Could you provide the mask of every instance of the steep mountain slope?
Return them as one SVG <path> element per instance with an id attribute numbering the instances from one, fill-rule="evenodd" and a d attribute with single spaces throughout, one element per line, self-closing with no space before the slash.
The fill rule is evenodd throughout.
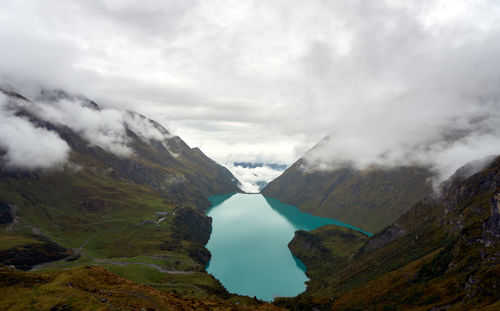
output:
<path id="1" fill-rule="evenodd" d="M 43 135 L 54 138 L 68 146 L 67 158 L 47 168 L 29 167 L 30 162 L 22 162 L 27 166 L 17 165 L 11 148 L 18 146 L 16 140 L 9 145 L 0 145 L 0 211 L 2 222 L 0 228 L 0 262 L 26 270 L 37 264 L 66 257 L 68 259 L 35 267 L 44 270 L 90 264 L 103 266 L 131 280 L 156 286 L 162 289 L 195 296 L 227 293 L 221 284 L 203 271 L 211 255 L 204 247 L 210 237 L 211 220 L 202 213 L 209 205 L 208 196 L 239 191 L 238 182 L 230 172 L 209 158 L 196 148 L 192 149 L 157 123 L 133 112 L 121 112 L 103 109 L 86 98 L 69 95 L 61 91 L 43 92 L 33 100 L 12 91 L 4 91 L 2 107 L 6 122 L 16 120 L 14 130 L 29 130 L 41 136 L 32 141 L 27 135 L 21 143 L 30 152 L 35 147 L 38 156 L 29 158 L 35 163 L 44 163 L 52 154 L 51 146 L 45 143 Z M 22 154 L 14 155 L 23 160 Z"/>
<path id="2" fill-rule="evenodd" d="M 27 119 L 34 125 L 57 133 L 71 148 L 69 163 L 74 164 L 79 168 L 101 170 L 116 179 L 126 180 L 152 187 L 164 196 L 171 197 L 175 200 L 189 202 L 198 207 L 206 207 L 208 203 L 206 197 L 214 194 L 238 191 L 238 182 L 227 169 L 221 166 L 206 156 L 197 148 L 191 148 L 177 136 L 173 136 L 161 125 L 138 114 L 130 111 L 126 112 L 123 122 L 124 137 L 115 137 L 121 133 L 104 133 L 104 139 L 113 139 L 115 144 L 121 143 L 120 148 L 126 147 L 132 150 L 130 154 L 123 154 L 122 149 L 115 153 L 112 146 L 106 150 L 101 145 L 89 142 L 88 134 L 85 128 L 73 126 L 65 119 L 60 120 L 41 111 L 34 103 L 24 99 L 22 95 L 16 93 L 3 91 L 10 96 L 10 103 L 17 116 Z M 83 97 L 72 96 L 62 91 L 42 91 L 40 96 L 36 97 L 36 102 L 43 102 L 47 106 L 55 106 L 61 102 L 71 102 L 84 113 L 93 113 L 92 117 L 101 113 L 101 108 L 95 103 Z M 5 163 L 1 167 L 3 175 L 8 175 L 12 171 L 5 167 Z M 103 129 L 107 131 L 115 130 L 111 127 Z"/>
<path id="3" fill-rule="evenodd" d="M 447 310 L 498 309 L 500 296 L 500 156 L 483 170 L 469 177 L 463 173 L 469 169 L 465 166 L 441 186 L 441 196 L 429 197 L 414 206 L 394 223 L 370 239 L 357 250 L 353 248 L 351 256 L 339 256 L 342 260 L 331 263 L 320 257 L 302 256 L 304 245 L 312 245 L 307 241 L 316 240 L 316 244 L 338 253 L 335 249 L 339 244 L 320 230 L 309 233 L 313 238 L 298 234 L 289 246 L 305 263 L 309 270 L 307 274 L 312 277 L 306 292 L 294 300 L 282 300 L 282 304 L 293 309 L 306 306 L 318 305 L 335 310 L 380 310 L 384 309 L 399 310 Z"/>
<path id="4" fill-rule="evenodd" d="M 346 167 L 328 171 L 314 171 L 307 169 L 306 159 L 302 158 L 297 161 L 280 176 L 271 182 L 260 192 L 264 195 L 275 198 L 286 203 L 297 206 L 301 210 L 320 216 L 333 218 L 361 228 L 369 232 L 377 232 L 393 222 L 413 205 L 432 192 L 432 188 L 429 180 L 432 175 L 427 169 L 418 167 L 379 168 L 375 167 L 360 171 L 350 167 Z"/>

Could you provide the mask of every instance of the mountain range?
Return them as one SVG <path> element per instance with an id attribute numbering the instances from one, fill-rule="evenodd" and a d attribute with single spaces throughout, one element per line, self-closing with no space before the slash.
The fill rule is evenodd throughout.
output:
<path id="1" fill-rule="evenodd" d="M 239 166 L 245 168 L 252 168 L 263 167 L 265 166 L 275 170 L 284 171 L 287 167 L 287 165 L 285 164 L 270 163 L 255 162 L 257 163 L 247 162 L 234 162 L 233 165 L 235 166 Z"/>

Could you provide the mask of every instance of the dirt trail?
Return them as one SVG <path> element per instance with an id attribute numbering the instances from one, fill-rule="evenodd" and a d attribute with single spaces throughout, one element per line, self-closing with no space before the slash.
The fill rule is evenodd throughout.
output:
<path id="1" fill-rule="evenodd" d="M 170 284 L 166 284 L 148 283 L 143 284 L 146 285 L 157 288 L 158 287 L 177 287 L 181 286 L 194 288 L 194 289 L 198 290 L 201 294 L 206 295 L 207 295 L 207 292 L 200 288 L 192 284 L 182 283 Z"/>
<path id="2" fill-rule="evenodd" d="M 115 259 L 123 259 L 125 260 L 129 258 L 118 258 L 104 259 L 98 258 L 85 254 L 84 248 L 86 247 L 89 242 L 99 234 L 99 232 L 96 232 L 85 240 L 79 248 L 73 250 L 74 255 L 79 255 L 83 257 L 83 255 L 92 260 L 89 264 L 97 263 L 100 264 L 106 264 L 122 266 L 131 265 L 139 265 L 146 266 L 150 268 L 154 269 L 162 273 L 169 274 L 191 274 L 197 271 L 171 270 L 166 269 L 159 265 L 154 264 L 145 262 L 135 262 L 119 261 Z M 46 268 L 53 268 L 75 266 L 85 264 L 80 262 L 69 263 L 64 259 L 48 262 L 35 265 L 30 270 L 38 270 Z"/>
<path id="3" fill-rule="evenodd" d="M 195 271 L 173 270 L 169 270 L 162 267 L 158 265 L 144 262 L 134 262 L 118 261 L 111 259 L 101 259 L 93 257 L 88 257 L 94 261 L 88 264 L 104 264 L 121 266 L 134 265 L 140 265 L 148 267 L 156 270 L 162 273 L 169 274 L 191 274 L 197 272 Z M 62 267 L 77 266 L 85 263 L 77 262 L 73 263 L 67 262 L 63 260 L 59 260 L 40 264 L 33 266 L 31 270 L 38 270 L 46 268 L 53 268 Z"/>
<path id="4" fill-rule="evenodd" d="M 149 267 L 157 270 L 160 272 L 167 274 L 191 274 L 197 272 L 195 271 L 171 270 L 168 270 L 158 265 L 149 263 L 141 262 L 132 262 L 118 261 L 111 259 L 100 259 L 92 257 L 89 258 L 92 258 L 95 262 L 99 263 L 115 265 L 121 266 L 132 265 L 141 265 Z"/>
<path id="5" fill-rule="evenodd" d="M 87 255 L 87 257 L 93 261 L 93 263 L 106 264 L 122 266 L 131 265 L 139 265 L 146 266 L 150 268 L 154 269 L 162 273 L 169 274 L 191 274 L 197 271 L 171 270 L 166 269 L 158 265 L 154 264 L 145 262 L 135 262 L 119 261 L 115 259 L 127 259 L 126 257 L 122 258 L 108 259 L 102 259 Z M 83 264 L 78 262 L 70 263 L 62 259 L 58 260 L 44 263 L 33 266 L 31 270 L 37 270 L 45 268 L 50 268 L 80 265 Z M 84 243 L 78 248 L 74 250 L 75 255 L 76 254 L 84 255 L 85 253 L 83 249 L 88 244 L 90 240 L 94 238 L 98 233 L 95 233 L 84 241 Z"/>
<path id="6" fill-rule="evenodd" d="M 80 253 L 84 247 L 88 244 L 89 241 L 95 237 L 98 233 L 95 233 L 87 239 L 78 249 L 74 250 L 75 253 Z"/>
<path id="7" fill-rule="evenodd" d="M 43 263 L 39 264 L 33 266 L 30 270 L 37 270 L 49 267 L 63 266 L 70 266 L 79 264 L 80 263 L 69 264 L 66 260 L 66 258 L 65 258 L 57 260 Z M 97 233 L 96 233 L 91 236 L 78 248 L 73 250 L 73 256 L 76 255 L 82 255 L 82 249 L 87 245 L 89 241 L 97 235 Z"/>

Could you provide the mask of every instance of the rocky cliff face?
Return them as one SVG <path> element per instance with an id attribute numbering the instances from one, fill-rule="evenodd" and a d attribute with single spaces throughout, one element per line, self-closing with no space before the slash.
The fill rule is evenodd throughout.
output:
<path id="1" fill-rule="evenodd" d="M 478 161 L 485 163 L 492 161 L 491 168 L 472 175 L 474 164 L 468 164 L 461 168 L 440 186 L 440 193 L 427 198 L 414 206 L 394 223 L 372 238 L 364 248 L 368 251 L 373 250 L 386 245 L 405 235 L 421 231 L 423 223 L 434 223 L 449 233 L 459 233 L 473 218 L 489 216 L 488 221 L 482 224 L 486 228 L 491 228 L 492 232 L 496 232 L 494 228 L 498 220 L 496 204 L 497 197 L 495 193 L 499 185 L 499 177 L 495 168 L 496 161 L 490 157 L 489 161 L 485 160 Z M 491 206 L 485 208 L 486 203 L 482 201 L 480 205 L 469 206 L 470 202 L 474 201 L 474 197 L 483 200 L 491 200 Z"/>
<path id="2" fill-rule="evenodd" d="M 483 236 L 486 246 L 490 246 L 500 239 L 500 194 L 497 193 L 492 199 L 491 210 L 491 215 L 487 222 L 484 225 L 484 236 Z"/>
<path id="3" fill-rule="evenodd" d="M 9 205 L 3 202 L 0 202 L 0 224 L 2 224 L 11 223 L 13 220 L 11 209 Z"/>
<path id="4" fill-rule="evenodd" d="M 10 266 L 14 266 L 18 269 L 24 270 L 28 270 L 33 266 L 40 263 L 62 259 L 71 255 L 72 251 L 61 246 L 51 241 L 42 238 L 40 241 L 35 243 L 14 247 L 6 250 L 0 251 L 0 263 Z"/>
<path id="5" fill-rule="evenodd" d="M 369 238 L 364 234 L 352 229 L 328 225 L 309 232 L 301 230 L 295 232 L 295 236 L 288 245 L 293 254 L 306 264 L 307 269 L 306 274 L 310 279 L 307 285 L 307 292 L 312 295 L 321 288 L 327 286 L 324 276 L 330 275 L 342 270 L 350 266 L 353 256 L 356 252 Z"/>

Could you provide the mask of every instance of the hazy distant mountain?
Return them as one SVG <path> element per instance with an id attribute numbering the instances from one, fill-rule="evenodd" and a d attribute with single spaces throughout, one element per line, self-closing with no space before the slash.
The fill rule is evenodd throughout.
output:
<path id="1" fill-rule="evenodd" d="M 457 171 L 452 177 L 442 184 L 440 196 L 428 197 L 412 207 L 394 223 L 369 239 L 349 230 L 325 227 L 311 232 L 298 232 L 289 247 L 308 267 L 307 273 L 311 279 L 306 292 L 296 299 L 282 300 L 282 306 L 300 306 L 304 309 L 311 309 L 315 306 L 330 310 L 364 310 L 379 306 L 392 310 L 480 310 L 498 310 L 500 294 L 500 156 L 479 172 L 471 175 L 471 169 L 475 164 L 467 165 Z"/>
<path id="2" fill-rule="evenodd" d="M 406 167 L 382 168 L 377 167 L 361 170 L 348 166 L 332 170 L 312 170 L 308 169 L 305 158 L 301 158 L 276 179 L 272 181 L 261 191 L 264 195 L 275 198 L 298 207 L 302 210 L 316 215 L 334 218 L 364 229 L 370 232 L 377 232 L 394 221 L 416 203 L 432 192 L 432 187 L 430 181 L 432 174 L 428 169 L 420 167 Z"/>
<path id="3" fill-rule="evenodd" d="M 234 166 L 239 166 L 245 168 L 250 168 L 263 167 L 265 166 L 271 168 L 275 170 L 285 170 L 288 166 L 285 164 L 279 164 L 271 163 L 271 164 L 259 162 L 255 163 L 247 162 L 234 162 Z"/>
<path id="4" fill-rule="evenodd" d="M 278 176 L 287 168 L 286 164 L 255 162 L 235 162 L 228 166 L 231 171 L 240 181 L 242 190 L 252 193 L 260 192 L 269 182 Z"/>

